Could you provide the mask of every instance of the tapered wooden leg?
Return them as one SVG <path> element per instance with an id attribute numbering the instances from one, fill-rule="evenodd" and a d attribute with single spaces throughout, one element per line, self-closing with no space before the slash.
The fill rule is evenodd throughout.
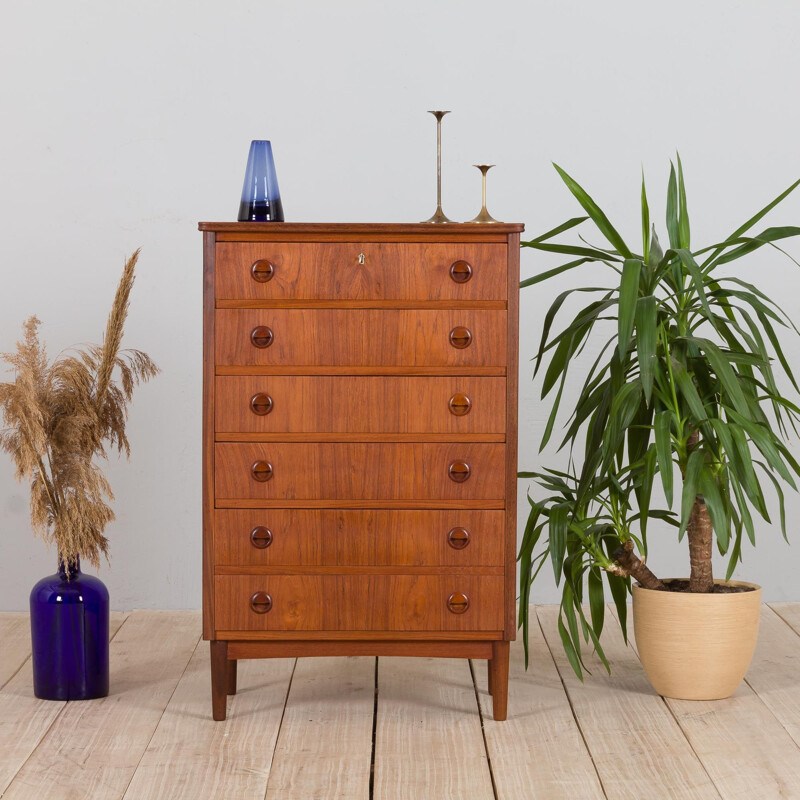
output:
<path id="1" fill-rule="evenodd" d="M 228 679 L 227 641 L 212 640 L 210 644 L 211 664 L 212 699 L 212 715 L 214 720 L 221 721 L 226 719 Z"/>
<path id="2" fill-rule="evenodd" d="M 506 719 L 507 713 L 508 680 L 509 662 L 509 641 L 492 641 L 492 658 L 489 662 L 491 692 L 493 699 L 493 720 L 501 721 Z"/>
<path id="3" fill-rule="evenodd" d="M 237 691 L 237 670 L 238 660 L 228 660 L 227 665 L 227 694 L 230 696 L 235 695 Z"/>
<path id="4" fill-rule="evenodd" d="M 488 661 L 487 678 L 488 676 L 488 691 L 491 696 L 493 693 L 493 680 L 492 661 L 490 658 Z"/>

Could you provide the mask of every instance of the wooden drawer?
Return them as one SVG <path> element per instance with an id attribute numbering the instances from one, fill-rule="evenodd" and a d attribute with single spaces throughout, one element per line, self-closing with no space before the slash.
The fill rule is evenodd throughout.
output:
<path id="1" fill-rule="evenodd" d="M 257 242 L 253 243 L 219 243 L 216 247 L 216 299 L 287 300 L 291 301 L 336 299 L 369 300 L 506 300 L 507 250 L 506 244 L 450 243 L 309 243 Z M 466 262 L 468 266 L 460 264 L 451 270 L 455 262 Z"/>
<path id="2" fill-rule="evenodd" d="M 464 443 L 422 444 L 376 443 L 220 443 L 215 446 L 215 494 L 218 501 L 228 499 L 255 499 L 281 501 L 427 501 L 503 500 L 505 492 L 505 445 Z M 256 472 L 261 481 L 254 477 L 253 468 L 258 462 L 261 466 Z"/>
<path id="3" fill-rule="evenodd" d="M 458 310 L 358 309 L 231 309 L 216 311 L 216 364 L 223 365 L 312 367 L 317 366 L 503 366 L 506 362 L 506 312 L 469 309 Z"/>
<path id="4" fill-rule="evenodd" d="M 215 423 L 217 432 L 254 433 L 504 433 L 506 414 L 506 378 L 453 377 L 316 376 L 216 377 Z"/>
<path id="5" fill-rule="evenodd" d="M 329 510 L 331 509 L 268 509 L 216 510 L 215 515 L 214 550 L 216 565 L 279 567 L 284 566 L 391 566 L 402 567 L 425 566 L 501 566 L 504 562 L 504 511 L 500 510 Z"/>
<path id="6" fill-rule="evenodd" d="M 437 576 L 404 575 L 369 575 L 219 576 L 215 577 L 215 617 L 217 631 L 418 631 L 500 631 L 503 627 L 503 577 L 465 575 Z M 470 601 L 464 613 L 453 613 L 448 608 L 448 598 L 454 593 L 463 593 Z M 263 592 L 269 595 L 272 607 L 265 613 L 257 613 L 251 607 L 252 595 Z"/>

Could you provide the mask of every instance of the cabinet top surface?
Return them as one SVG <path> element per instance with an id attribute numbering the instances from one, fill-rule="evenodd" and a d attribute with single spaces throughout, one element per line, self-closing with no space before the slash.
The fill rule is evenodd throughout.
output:
<path id="1" fill-rule="evenodd" d="M 520 223 L 494 223 L 488 224 L 466 223 L 290 223 L 265 222 L 199 222 L 198 227 L 201 231 L 225 233 L 282 234 L 371 234 L 407 234 L 436 236 L 444 234 L 464 236 L 469 234 L 484 235 L 488 233 L 503 234 L 521 233 L 524 229 L 524 225 Z"/>

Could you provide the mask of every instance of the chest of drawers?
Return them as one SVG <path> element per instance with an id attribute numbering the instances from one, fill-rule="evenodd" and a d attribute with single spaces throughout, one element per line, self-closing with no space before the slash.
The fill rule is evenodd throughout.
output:
<path id="1" fill-rule="evenodd" d="M 522 225 L 200 223 L 204 238 L 203 574 L 203 635 L 211 644 L 213 719 L 225 719 L 227 695 L 235 693 L 237 659 L 323 655 L 422 656 L 488 659 L 495 720 L 506 716 L 509 642 L 515 636 L 515 602 L 519 237 Z"/>

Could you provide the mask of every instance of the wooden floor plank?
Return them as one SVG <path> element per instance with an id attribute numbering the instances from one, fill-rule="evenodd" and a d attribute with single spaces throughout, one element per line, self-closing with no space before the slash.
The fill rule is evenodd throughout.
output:
<path id="1" fill-rule="evenodd" d="M 800 635 L 800 603 L 780 602 L 775 603 L 770 603 L 769 607 L 776 613 L 791 627 Z"/>
<path id="2" fill-rule="evenodd" d="M 111 694 L 105 699 L 68 703 L 7 789 L 4 800 L 72 800 L 77 797 L 99 800 L 117 800 L 122 797 L 147 746 L 170 698 L 198 642 L 200 633 L 200 612 L 133 611 L 111 644 Z"/>
<path id="3" fill-rule="evenodd" d="M 722 796 L 726 798 L 783 798 L 800 797 L 800 749 L 768 705 L 745 681 L 731 698 L 714 701 L 684 701 L 666 698 L 666 702 Z M 747 678 L 762 686 L 768 699 L 772 691 L 778 689 L 778 695 L 771 698 L 771 704 L 777 711 L 783 698 L 791 705 L 779 713 L 789 722 L 797 708 L 798 694 L 793 685 L 797 683 L 800 641 L 775 614 L 763 607 L 758 646 Z"/>
<path id="4" fill-rule="evenodd" d="M 375 657 L 328 658 L 300 658 L 296 666 L 270 773 L 266 800 L 306 800 L 313 798 L 344 800 L 366 800 L 369 795 L 370 770 L 375 692 Z"/>
<path id="5" fill-rule="evenodd" d="M 780 720 L 792 721 L 797 734 L 798 682 L 800 658 L 800 638 L 793 657 L 786 651 L 793 643 L 785 638 L 777 626 L 781 625 L 790 636 L 795 636 L 780 619 L 768 620 L 748 679 L 763 690 L 765 697 L 761 698 L 745 681 L 731 698 L 714 701 L 686 701 L 671 699 L 666 701 L 724 798 L 748 798 L 757 797 L 761 800 L 800 797 L 800 749 Z M 793 704 L 785 709 L 779 709 L 783 699 Z M 775 652 L 769 652 L 770 642 L 780 648 Z"/>
<path id="6" fill-rule="evenodd" d="M 795 631 L 771 608 L 765 605 L 761 609 L 758 644 L 746 680 L 762 701 L 780 722 L 796 745 L 800 746 L 800 635 Z"/>
<path id="7" fill-rule="evenodd" d="M 0 616 L 0 687 L 4 686 L 17 672 L 31 653 L 31 643 L 29 614 L 24 612 L 3 612 Z"/>
<path id="8" fill-rule="evenodd" d="M 378 667 L 378 692 L 374 773 L 374 800 L 418 800 L 423 797 L 441 800 L 490 800 L 494 797 L 472 677 L 468 662 L 460 659 L 381 658 Z"/>
<path id="9" fill-rule="evenodd" d="M 612 675 L 608 675 L 597 657 L 586 652 L 585 661 L 591 672 L 582 684 L 574 674 L 563 651 L 557 628 L 558 606 L 537 608 L 538 617 L 608 798 L 628 798 L 635 800 L 653 796 L 683 800 L 691 798 L 718 798 L 719 794 L 664 702 L 649 686 L 635 651 L 625 645 L 616 619 L 607 615 L 602 641 L 605 652 L 612 667 Z"/>
<path id="10" fill-rule="evenodd" d="M 294 664 L 294 659 L 271 659 L 240 661 L 238 668 L 238 692 L 229 699 L 227 721 L 215 722 L 211 717 L 211 692 L 209 646 L 207 642 L 200 642 L 164 713 L 124 796 L 128 800 L 202 800 L 238 798 L 264 798 L 272 757 Z"/>
<path id="11" fill-rule="evenodd" d="M 487 661 L 475 660 L 473 664 L 484 721 L 484 732 L 498 800 L 517 800 L 522 797 L 574 800 L 592 800 L 605 797 L 596 770 L 584 743 L 557 670 L 532 610 L 529 669 L 525 671 L 523 646 L 521 641 L 511 643 L 508 718 L 503 723 L 492 720 L 492 699 L 487 690 Z"/>
<path id="12" fill-rule="evenodd" d="M 28 658 L 0 692 L 0 796 L 7 797 L 4 793 L 15 776 L 23 766 L 66 706 L 66 702 L 37 699 L 33 693 L 32 661 Z M 110 636 L 112 640 L 126 619 L 127 614 L 112 612 L 110 622 Z M 25 625 L 29 625 L 26 614 Z"/>

